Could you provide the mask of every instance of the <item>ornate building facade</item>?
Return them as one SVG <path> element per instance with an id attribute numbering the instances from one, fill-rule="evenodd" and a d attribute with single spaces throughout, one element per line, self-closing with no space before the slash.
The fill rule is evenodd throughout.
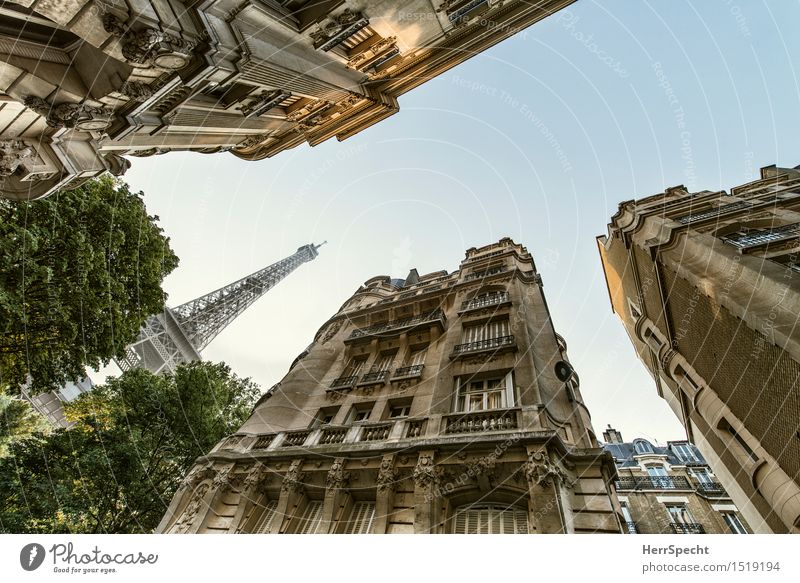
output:
<path id="1" fill-rule="evenodd" d="M 612 457 L 598 445 L 563 338 L 555 332 L 532 256 L 520 245 L 505 238 L 498 243 L 468 250 L 458 270 L 420 275 L 413 269 L 404 280 L 380 276 L 370 279 L 321 327 L 312 344 L 297 358 L 282 381 L 265 394 L 241 429 L 197 461 L 174 498 L 157 532 L 302 533 L 621 533 L 621 513 L 613 488 L 615 469 Z"/>
<path id="2" fill-rule="evenodd" d="M 316 145 L 330 138 L 345 139 L 397 112 L 399 96 L 567 5 L 574 0 L 417 0 L 406 2 L 338 0 L 18 0 L 2 3 L 0 18 L 0 196 L 33 200 L 105 171 L 120 175 L 130 164 L 123 156 L 152 156 L 179 149 L 209 154 L 224 151 L 247 160 L 261 160 L 303 143 Z"/>
<path id="3" fill-rule="evenodd" d="M 631 442 L 624 442 L 620 433 L 609 426 L 603 433 L 603 448 L 614 456 L 619 476 L 615 483 L 626 529 L 629 534 L 747 534 L 751 532 L 737 508 L 694 444 L 685 440 L 668 442 L 666 447 L 654 445 L 647 440 L 639 438 Z"/>
<path id="4" fill-rule="evenodd" d="M 689 439 L 698 446 L 754 532 L 800 532 L 800 328 L 800 260 L 800 170 L 771 167 L 761 168 L 761 179 L 726 191 L 689 193 L 682 185 L 668 189 L 663 194 L 621 203 L 608 228 L 608 234 L 597 239 L 613 310 L 623 323 L 639 357 L 655 379 L 658 394 L 666 400 L 686 428 Z"/>

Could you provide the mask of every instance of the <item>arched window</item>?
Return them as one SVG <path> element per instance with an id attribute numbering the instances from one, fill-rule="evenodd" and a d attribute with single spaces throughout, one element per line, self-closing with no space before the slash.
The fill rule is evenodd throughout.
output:
<path id="1" fill-rule="evenodd" d="M 488 504 L 482 503 L 458 507 L 453 514 L 452 521 L 452 530 L 454 534 L 525 534 L 529 532 L 527 511 L 521 507 L 498 504 Z"/>
<path id="2" fill-rule="evenodd" d="M 638 440 L 634 442 L 634 448 L 637 454 L 652 454 L 653 450 L 652 446 L 649 442 L 642 440 Z"/>

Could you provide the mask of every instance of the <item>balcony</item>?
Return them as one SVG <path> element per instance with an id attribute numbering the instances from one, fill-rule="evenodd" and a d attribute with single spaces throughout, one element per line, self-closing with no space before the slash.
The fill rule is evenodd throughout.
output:
<path id="1" fill-rule="evenodd" d="M 471 257 L 463 263 L 472 263 L 476 262 L 501 255 L 506 253 L 510 250 L 508 248 L 498 250 L 494 251 L 480 255 Z"/>
<path id="2" fill-rule="evenodd" d="M 309 431 L 298 431 L 286 433 L 283 442 L 281 443 L 281 447 L 298 447 L 303 445 L 308 438 L 311 432 Z"/>
<path id="3" fill-rule="evenodd" d="M 461 413 L 445 416 L 444 419 L 445 424 L 444 429 L 444 434 L 463 433 L 471 433 L 514 430 L 519 426 L 517 414 L 517 409 L 506 409 L 504 410 L 499 410 L 465 413 Z"/>
<path id="4" fill-rule="evenodd" d="M 382 441 L 387 439 L 391 431 L 392 423 L 380 423 L 382 424 L 370 425 L 363 425 L 359 441 Z"/>
<path id="5" fill-rule="evenodd" d="M 497 274 L 505 272 L 509 270 L 507 266 L 499 266 L 494 268 L 479 272 L 472 273 L 468 274 L 464 277 L 464 281 L 469 281 L 477 279 L 482 279 L 490 277 Z"/>
<path id="6" fill-rule="evenodd" d="M 691 490 L 693 489 L 686 478 L 682 476 L 633 476 L 629 477 L 622 477 L 615 482 L 616 489 L 619 491 L 632 490 Z"/>
<path id="7" fill-rule="evenodd" d="M 348 432 L 349 428 L 347 427 L 334 427 L 326 426 L 321 431 L 319 442 L 320 445 L 326 445 L 343 443 Z"/>
<path id="8" fill-rule="evenodd" d="M 405 436 L 407 438 L 418 438 L 424 436 L 425 430 L 426 419 L 410 419 L 406 421 Z"/>
<path id="9" fill-rule="evenodd" d="M 629 534 L 638 534 L 638 529 L 637 531 L 636 523 L 631 521 L 629 521 L 625 523 Z"/>
<path id="10" fill-rule="evenodd" d="M 705 530 L 702 524 L 696 523 L 671 523 L 671 528 L 673 533 L 678 534 L 706 534 Z"/>
<path id="11" fill-rule="evenodd" d="M 711 496 L 728 496 L 724 488 L 720 483 L 716 482 L 699 482 L 696 484 L 696 488 L 699 493 Z"/>
<path id="12" fill-rule="evenodd" d="M 333 389 L 351 388 L 355 385 L 358 380 L 358 375 L 348 376 L 340 377 L 331 382 L 330 388 Z"/>
<path id="13" fill-rule="evenodd" d="M 488 351 L 496 351 L 505 352 L 516 349 L 515 337 L 511 335 L 494 338 L 491 338 L 469 343 L 456 345 L 450 358 L 456 358 L 481 352 Z"/>
<path id="14" fill-rule="evenodd" d="M 273 433 L 268 435 L 264 435 L 257 438 L 252 445 L 250 449 L 267 449 L 271 445 L 274 440 L 275 436 Z"/>
<path id="15" fill-rule="evenodd" d="M 430 313 L 402 319 L 385 322 L 363 328 L 353 330 L 344 342 L 351 342 L 355 340 L 372 336 L 383 335 L 389 336 L 399 334 L 403 331 L 431 324 L 438 324 L 443 331 L 444 327 L 445 317 L 443 311 L 438 309 Z"/>
<path id="16" fill-rule="evenodd" d="M 384 370 L 372 371 L 363 375 L 357 384 L 360 386 L 366 385 L 379 384 L 383 384 L 385 383 L 390 371 L 388 369 Z"/>
<path id="17" fill-rule="evenodd" d="M 399 368 L 397 368 L 392 376 L 392 379 L 408 379 L 413 378 L 420 377 L 424 368 L 424 364 L 418 364 Z"/>
<path id="18" fill-rule="evenodd" d="M 459 311 L 464 312 L 491 306 L 496 306 L 509 303 L 510 305 L 510 295 L 506 292 L 502 292 L 489 295 L 471 300 L 465 301 L 463 302 Z"/>

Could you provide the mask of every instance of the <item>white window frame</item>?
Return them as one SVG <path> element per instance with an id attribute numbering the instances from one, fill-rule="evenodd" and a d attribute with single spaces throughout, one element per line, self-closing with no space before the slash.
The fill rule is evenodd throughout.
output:
<path id="1" fill-rule="evenodd" d="M 370 534 L 374 520 L 375 514 L 375 502 L 354 502 L 345 530 L 345 534 Z"/>
<path id="2" fill-rule="evenodd" d="M 298 517 L 295 532 L 298 534 L 316 534 L 320 527 L 322 520 L 323 501 L 313 500 L 307 500 L 305 507 L 301 516 Z"/>
<path id="3" fill-rule="evenodd" d="M 695 454 L 691 444 L 687 443 L 679 443 L 675 444 L 671 444 L 673 451 L 678 459 L 684 462 L 698 462 L 700 461 Z"/>
<path id="4" fill-rule="evenodd" d="M 455 509 L 452 518 L 452 533 L 457 534 L 527 534 L 530 529 L 528 522 L 528 513 L 523 507 L 503 504 L 483 503 L 461 506 Z"/>
<path id="5" fill-rule="evenodd" d="M 461 344 L 468 344 L 505 337 L 510 335 L 510 324 L 508 319 L 504 318 L 503 319 L 493 320 L 479 324 L 467 325 L 463 327 L 462 334 Z"/>
<path id="6" fill-rule="evenodd" d="M 455 397 L 452 410 L 457 413 L 469 413 L 511 408 L 515 406 L 515 399 L 513 383 L 513 371 L 509 371 L 506 375 L 475 379 L 471 377 L 456 377 Z M 490 400 L 489 394 L 499 394 L 501 406 L 489 408 Z M 471 401 L 470 397 L 481 396 L 480 407 L 473 407 L 471 403 L 478 403 L 477 399 Z M 505 385 L 490 389 L 490 382 L 499 381 Z M 478 390 L 473 386 L 478 383 L 482 383 L 483 389 Z"/>
<path id="7" fill-rule="evenodd" d="M 670 520 L 674 524 L 682 524 L 686 525 L 691 524 L 697 524 L 686 503 L 681 503 L 669 502 L 665 504 Z M 672 508 L 677 510 L 677 512 L 673 512 Z"/>

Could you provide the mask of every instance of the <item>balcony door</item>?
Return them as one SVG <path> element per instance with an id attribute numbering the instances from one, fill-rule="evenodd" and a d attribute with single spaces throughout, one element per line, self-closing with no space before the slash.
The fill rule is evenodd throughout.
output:
<path id="1" fill-rule="evenodd" d="M 514 399 L 512 375 L 510 371 L 506 376 L 478 379 L 462 377 L 457 379 L 455 412 L 469 413 L 474 412 L 509 408 L 514 406 Z"/>

